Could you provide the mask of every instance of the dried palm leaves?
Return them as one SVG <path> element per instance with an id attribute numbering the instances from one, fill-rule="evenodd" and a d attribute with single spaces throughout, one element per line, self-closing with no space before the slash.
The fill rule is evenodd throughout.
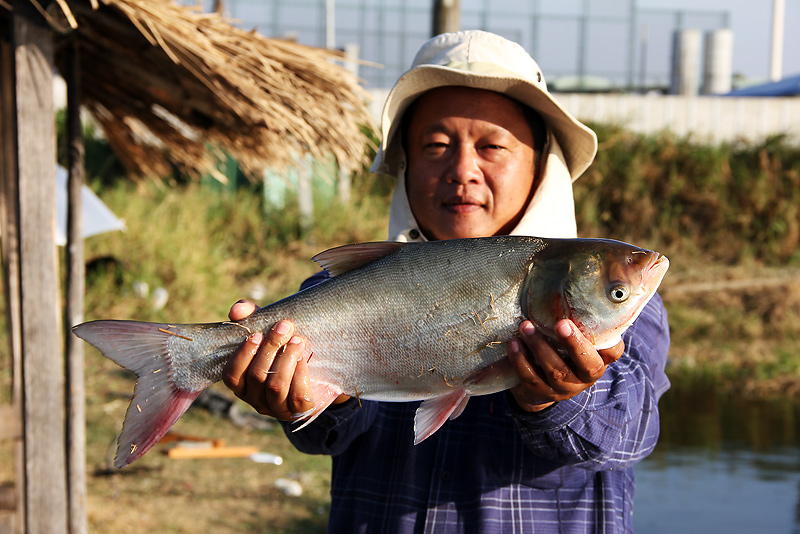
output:
<path id="1" fill-rule="evenodd" d="M 194 173 L 215 173 L 215 150 L 220 148 L 234 155 L 244 169 L 256 171 L 266 167 L 281 168 L 307 152 L 322 158 L 333 153 L 341 165 L 351 169 L 364 162 L 366 138 L 362 128 L 370 123 L 364 95 L 351 73 L 335 62 L 341 53 L 268 38 L 239 29 L 220 16 L 177 5 L 171 0 L 58 0 L 57 4 L 74 30 L 63 39 L 78 39 L 83 102 L 101 124 L 110 142 L 127 167 L 138 175 L 165 174 L 171 161 Z"/>

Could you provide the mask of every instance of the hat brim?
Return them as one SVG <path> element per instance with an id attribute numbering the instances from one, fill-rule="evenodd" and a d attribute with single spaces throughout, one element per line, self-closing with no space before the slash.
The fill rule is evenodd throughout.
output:
<path id="1" fill-rule="evenodd" d="M 373 170 L 395 175 L 403 158 L 400 141 L 397 137 L 402 115 L 414 101 L 424 93 L 438 87 L 459 86 L 495 91 L 510 97 L 530 107 L 539 113 L 552 133 L 557 137 L 573 182 L 587 169 L 593 160 L 597 150 L 597 139 L 595 133 L 568 113 L 549 93 L 519 77 L 493 74 L 437 65 L 421 65 L 405 73 L 398 81 L 387 96 L 381 119 L 383 137 L 381 147 L 373 166 Z"/>

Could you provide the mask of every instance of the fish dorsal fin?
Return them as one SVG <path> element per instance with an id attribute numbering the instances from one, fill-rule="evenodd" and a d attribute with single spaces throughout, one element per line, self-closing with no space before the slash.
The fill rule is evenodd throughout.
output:
<path id="1" fill-rule="evenodd" d="M 336 276 L 363 266 L 389 255 L 407 244 L 402 242 L 387 241 L 383 242 L 371 242 L 346 245 L 326 250 L 311 258 L 321 265 L 332 276 Z"/>

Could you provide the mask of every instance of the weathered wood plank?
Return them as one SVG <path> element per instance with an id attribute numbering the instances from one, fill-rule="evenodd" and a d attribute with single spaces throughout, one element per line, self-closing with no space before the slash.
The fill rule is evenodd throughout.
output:
<path id="1" fill-rule="evenodd" d="M 12 364 L 14 371 L 12 381 L 12 402 L 21 402 L 21 375 L 20 371 L 21 346 L 19 335 L 20 328 L 19 299 L 18 222 L 16 200 L 17 196 L 16 169 L 16 131 L 14 97 L 15 92 L 13 62 L 14 62 L 13 49 L 9 41 L 0 40 L 0 179 L 2 183 L 0 190 L 0 224 L 2 228 L 2 245 L 3 273 L 6 285 L 7 315 L 10 332 L 10 346 L 12 357 Z"/>
<path id="2" fill-rule="evenodd" d="M 69 169 L 68 188 L 66 308 L 65 312 L 66 334 L 65 344 L 67 401 L 67 458 L 68 472 L 67 485 L 69 500 L 69 534 L 85 534 L 88 528 L 86 514 L 85 395 L 83 342 L 71 333 L 71 327 L 83 322 L 83 315 L 85 284 L 85 270 L 82 216 L 82 189 L 84 182 L 84 148 L 80 112 L 80 53 L 77 40 L 73 40 L 65 49 L 67 69 L 64 75 L 67 87 L 67 109 L 68 165 Z"/>
<path id="3" fill-rule="evenodd" d="M 16 169 L 16 115 L 14 101 L 15 90 L 13 70 L 14 56 L 10 40 L 0 39 L 0 221 L 2 225 L 2 247 L 3 273 L 5 280 L 6 313 L 12 372 L 12 403 L 16 406 L 22 406 L 21 337 L 20 314 L 18 224 L 16 200 L 17 196 Z M 25 499 L 21 497 L 25 492 L 24 442 L 20 439 L 13 445 L 15 488 L 20 497 L 16 499 L 16 509 L 12 512 L 8 511 L 4 512 L 4 519 L 0 519 L 0 531 L 4 534 L 19 534 L 25 531 Z"/>
<path id="4" fill-rule="evenodd" d="M 6 511 L 0 510 L 0 534 L 15 534 L 22 531 L 17 528 L 17 522 L 14 514 Z"/>
<path id="5" fill-rule="evenodd" d="M 8 406 L 0 406 L 0 441 L 10 439 L 20 439 L 22 436 L 22 420 L 20 416 L 19 411 L 16 407 Z"/>
<path id="6" fill-rule="evenodd" d="M 53 81 L 53 40 L 51 30 L 35 23 L 35 16 L 18 4 L 21 9 L 15 11 L 13 19 L 13 42 L 15 62 L 18 193 L 19 218 L 21 331 L 26 484 L 26 532 L 30 534 L 47 534 L 67 531 L 67 507 L 64 415 L 64 369 L 57 258 L 54 238 L 55 228 L 55 203 L 53 194 L 56 157 L 54 113 L 52 93 Z"/>

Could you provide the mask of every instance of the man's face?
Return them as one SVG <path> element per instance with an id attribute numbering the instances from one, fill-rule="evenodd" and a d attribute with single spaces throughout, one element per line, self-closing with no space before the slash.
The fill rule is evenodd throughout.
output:
<path id="1" fill-rule="evenodd" d="M 406 145 L 408 165 L 406 184 L 411 209 L 425 235 L 430 239 L 445 239 L 505 235 L 518 223 L 533 192 L 534 184 L 534 162 L 533 135 L 519 103 L 495 92 L 461 87 L 442 87 L 426 93 L 416 102 L 408 125 Z"/>

